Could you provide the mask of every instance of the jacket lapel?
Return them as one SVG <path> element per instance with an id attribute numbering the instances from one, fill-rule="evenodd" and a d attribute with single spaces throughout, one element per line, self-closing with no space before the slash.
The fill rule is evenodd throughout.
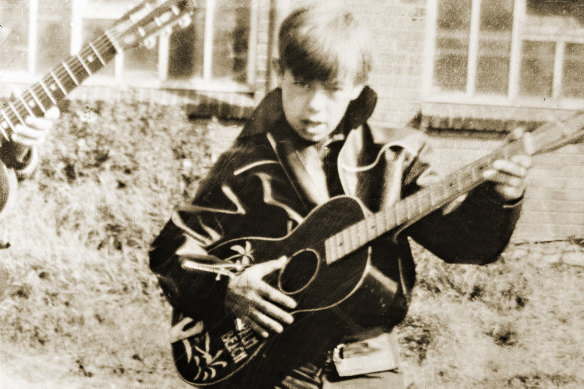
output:
<path id="1" fill-rule="evenodd" d="M 286 172 L 292 184 L 303 198 L 313 204 L 321 204 L 325 202 L 330 198 L 326 184 L 326 179 L 324 171 L 315 146 L 312 144 L 301 139 L 289 129 L 287 124 L 284 122 L 277 133 L 268 133 L 267 135 L 282 166 Z"/>

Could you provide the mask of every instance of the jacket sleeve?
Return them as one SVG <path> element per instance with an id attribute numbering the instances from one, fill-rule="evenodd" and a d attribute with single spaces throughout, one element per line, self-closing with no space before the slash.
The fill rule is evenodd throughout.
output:
<path id="1" fill-rule="evenodd" d="M 186 271 L 181 266 L 181 262 L 186 256 L 202 261 L 211 260 L 208 254 L 213 247 L 227 240 L 249 235 L 264 236 L 273 231 L 281 236 L 286 232 L 283 228 L 286 222 L 285 212 L 274 205 L 280 202 L 266 200 L 266 196 L 275 194 L 265 188 L 275 183 L 269 171 L 264 168 L 261 175 L 255 168 L 243 169 L 246 173 L 242 173 L 242 167 L 257 166 L 259 157 L 260 165 L 277 167 L 276 163 L 264 159 L 263 149 L 254 139 L 235 146 L 221 156 L 199 187 L 194 199 L 189 205 L 177 209 L 152 244 L 149 252 L 150 268 L 156 275 L 169 302 L 183 313 L 192 317 L 211 318 L 224 315 L 224 301 L 228 278 L 224 276 L 218 279 L 214 273 L 198 271 Z"/>
<path id="2" fill-rule="evenodd" d="M 28 178 L 32 176 L 38 167 L 39 159 L 38 149 L 34 146 L 30 147 L 13 142 L 4 142 L 0 148 L 0 154 L 2 161 L 8 167 L 13 169 L 20 180 Z"/>
<path id="3" fill-rule="evenodd" d="M 177 209 L 150 246 L 149 255 L 150 267 L 157 277 L 165 296 L 172 305 L 186 315 L 206 319 L 224 312 L 224 300 L 227 284 L 225 277 L 218 278 L 212 273 L 187 271 L 180 266 L 183 255 L 205 257 L 209 246 L 223 238 L 223 225 L 233 223 L 239 210 L 230 199 L 226 197 L 225 192 L 231 193 L 220 183 L 230 175 L 229 161 L 231 157 L 224 154 L 214 166 L 206 179 L 202 181 L 193 202 L 188 206 Z"/>
<path id="4" fill-rule="evenodd" d="M 486 183 L 479 186 L 469 193 L 464 198 L 459 204 L 452 204 L 430 214 L 407 229 L 407 233 L 416 241 L 446 262 L 457 263 L 486 264 L 495 261 L 508 244 L 520 214 L 521 199 L 511 204 L 505 204 L 499 201 L 491 183 Z M 422 148 L 409 171 L 410 177 L 406 176 L 403 189 L 404 195 L 410 194 L 436 180 L 437 174 L 432 161 L 434 157 L 427 142 Z"/>

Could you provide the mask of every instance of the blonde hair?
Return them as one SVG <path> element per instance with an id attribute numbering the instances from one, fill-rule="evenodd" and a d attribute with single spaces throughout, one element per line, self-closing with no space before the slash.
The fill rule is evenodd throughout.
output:
<path id="1" fill-rule="evenodd" d="M 342 77 L 352 77 L 355 85 L 365 84 L 372 66 L 372 59 L 369 33 L 348 10 L 328 6 L 301 7 L 294 11 L 282 22 L 279 33 L 279 42 L 280 72 L 290 70 L 294 77 L 307 81 L 326 81 L 331 82 Z"/>

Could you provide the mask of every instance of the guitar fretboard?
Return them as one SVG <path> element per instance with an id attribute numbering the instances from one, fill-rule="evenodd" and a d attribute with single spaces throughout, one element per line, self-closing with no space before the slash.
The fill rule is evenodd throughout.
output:
<path id="1" fill-rule="evenodd" d="M 470 191 L 485 181 L 482 174 L 496 159 L 505 158 L 519 153 L 523 149 L 519 141 L 505 145 L 488 155 L 447 176 L 441 182 L 428 186 L 398 202 L 381 210 L 346 228 L 340 232 L 328 238 L 325 242 L 326 262 L 330 264 L 346 256 L 384 234 L 400 227 L 409 225 L 447 204 L 461 195 Z"/>
<path id="2" fill-rule="evenodd" d="M 104 67 L 116 54 L 117 50 L 107 34 L 103 35 L 83 47 L 79 53 L 70 57 L 44 76 L 41 80 L 16 97 L 10 99 L 4 106 L 0 113 L 0 131 L 2 135 L 2 141 L 9 140 L 11 133 L 15 131 L 15 125 L 24 124 L 27 118 L 31 116 L 37 117 L 42 116 L 50 107 L 55 106 L 87 78 Z"/>

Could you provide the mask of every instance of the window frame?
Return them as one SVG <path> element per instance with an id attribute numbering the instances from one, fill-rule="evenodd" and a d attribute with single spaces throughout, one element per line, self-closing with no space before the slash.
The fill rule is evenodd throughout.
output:
<path id="1" fill-rule="evenodd" d="M 256 70 L 256 55 L 258 34 L 259 0 L 250 0 L 250 31 L 249 35 L 246 82 L 216 80 L 212 78 L 211 71 L 213 67 L 213 29 L 214 23 L 213 12 L 206 12 L 205 19 L 204 54 L 204 72 L 202 78 L 181 79 L 168 79 L 168 65 L 170 41 L 170 34 L 160 34 L 156 41 L 158 46 L 157 78 L 139 79 L 126 80 L 124 64 L 125 52 L 119 52 L 113 60 L 114 66 L 114 76 L 97 73 L 85 80 L 84 86 L 106 86 L 115 87 L 121 85 L 125 87 L 167 89 L 176 89 L 221 92 L 238 92 L 251 93 L 255 92 Z M 86 0 L 72 0 L 71 25 L 70 56 L 78 53 L 86 42 L 82 41 L 84 23 L 85 19 L 98 19 L 109 20 L 112 24 L 129 9 L 120 10 L 117 4 L 109 6 L 88 4 Z M 27 69 L 21 70 L 2 70 L 3 76 L 12 83 L 32 83 L 40 77 L 36 72 L 38 34 L 37 27 L 39 13 L 38 0 L 27 0 L 29 5 L 28 48 Z M 214 10 L 215 0 L 205 0 L 205 8 Z"/>
<path id="2" fill-rule="evenodd" d="M 527 17 L 527 0 L 515 0 L 513 6 L 513 15 L 508 82 L 508 90 L 506 95 L 499 95 L 477 94 L 475 89 L 478 64 L 478 45 L 480 37 L 480 11 L 482 2 L 487 0 L 472 0 L 469 42 L 467 79 L 465 91 L 440 91 L 438 87 L 434 87 L 434 72 L 438 23 L 438 10 L 439 0 L 427 0 L 427 14 L 422 89 L 422 103 L 443 103 L 459 105 L 484 105 L 516 107 L 566 109 L 570 110 L 582 108 L 584 98 L 570 98 L 561 96 L 562 90 L 564 58 L 564 51 L 566 43 L 584 43 L 584 30 L 574 34 L 550 35 L 543 32 L 534 32 L 524 29 Z M 532 97 L 519 95 L 520 72 L 522 56 L 522 42 L 527 40 L 555 43 L 552 94 L 551 99 L 544 99 L 540 96 Z"/>

